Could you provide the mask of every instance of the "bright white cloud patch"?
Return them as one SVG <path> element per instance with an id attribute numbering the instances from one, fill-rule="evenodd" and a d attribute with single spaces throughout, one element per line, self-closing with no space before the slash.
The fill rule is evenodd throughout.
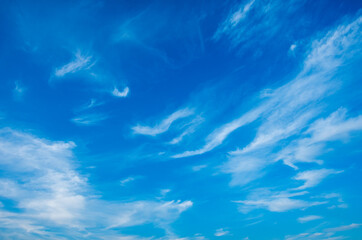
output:
<path id="1" fill-rule="evenodd" d="M 76 145 L 71 142 L 67 143 L 63 142 L 52 142 L 8 129 L 2 129 L 0 133 L 0 162 L 2 169 L 6 169 L 8 173 L 8 178 L 1 179 L 0 190 L 1 196 L 12 199 L 18 203 L 17 207 L 23 210 L 25 219 L 29 218 L 57 222 L 55 223 L 77 226 L 77 219 L 81 216 L 81 212 L 85 206 L 85 198 L 82 192 L 85 189 L 86 179 L 74 171 L 71 163 L 73 155 L 71 149 Z"/>
<path id="2" fill-rule="evenodd" d="M 113 91 L 112 90 L 112 95 L 116 97 L 127 97 L 127 96 L 129 93 L 129 89 L 130 88 L 126 87 L 121 91 L 119 91 L 119 89 L 115 87 Z"/>
<path id="3" fill-rule="evenodd" d="M 13 212 L 9 210 L 0 210 L 0 222 L 5 229 L 16 229 L 28 237 L 37 234 L 45 236 L 51 234 L 46 231 L 47 226 L 56 226 L 70 230 L 73 236 L 80 236 L 84 228 L 89 228 L 89 235 L 95 227 L 99 226 L 103 229 L 140 225 L 147 223 L 153 223 L 160 227 L 165 227 L 170 223 L 176 220 L 181 213 L 191 207 L 193 203 L 189 201 L 157 201 L 149 200 L 117 203 L 105 201 L 92 196 L 90 187 L 86 178 L 77 172 L 73 162 L 72 148 L 76 145 L 71 142 L 54 142 L 9 129 L 0 129 L 0 164 L 3 170 L 7 171 L 7 176 L 0 179 L 0 196 L 14 201 L 17 211 Z M 102 229 L 101 235 L 108 235 Z M 99 233 L 98 229 L 94 234 Z"/>

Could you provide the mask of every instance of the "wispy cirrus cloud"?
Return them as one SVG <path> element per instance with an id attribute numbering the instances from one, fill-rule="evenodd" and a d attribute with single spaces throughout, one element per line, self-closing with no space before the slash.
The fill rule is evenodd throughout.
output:
<path id="1" fill-rule="evenodd" d="M 144 200 L 119 202 L 115 201 L 106 201 L 94 196 L 86 178 L 76 171 L 74 164 L 75 159 L 72 150 L 76 145 L 72 142 L 56 142 L 42 139 L 26 133 L 22 133 L 11 129 L 0 129 L 0 164 L 3 170 L 7 171 L 7 175 L 0 180 L 0 196 L 12 200 L 17 211 L 5 210 L 0 210 L 0 220 L 3 229 L 0 236 L 4 236 L 15 229 L 19 233 L 31 238 L 38 236 L 57 238 L 57 232 L 50 233 L 47 229 L 52 226 L 56 226 L 62 230 L 62 236 L 68 232 L 72 237 L 90 235 L 97 237 L 111 234 L 113 228 L 133 226 L 152 223 L 157 227 L 163 228 L 178 218 L 181 213 L 191 207 L 193 203 L 189 201 L 166 201 Z"/>
<path id="2" fill-rule="evenodd" d="M 358 228 L 361 226 L 362 226 L 362 224 L 359 224 L 353 223 L 349 225 L 340 226 L 338 227 L 325 229 L 326 232 L 336 232 L 345 231 L 353 229 Z"/>
<path id="3" fill-rule="evenodd" d="M 135 134 L 154 136 L 158 135 L 167 131 L 170 127 L 172 123 L 180 119 L 185 118 L 193 114 L 193 111 L 187 108 L 183 109 L 181 109 L 175 112 L 168 116 L 159 123 L 151 127 L 152 126 L 145 126 L 139 125 L 139 124 L 131 128 Z"/>
<path id="4" fill-rule="evenodd" d="M 323 179 L 332 174 L 337 174 L 342 172 L 344 171 L 338 171 L 330 169 L 320 169 L 316 170 L 311 170 L 298 173 L 294 178 L 295 180 L 299 180 L 304 181 L 306 182 L 301 186 L 295 189 L 298 190 L 302 190 L 308 188 L 313 187 L 319 184 Z"/>
<path id="5" fill-rule="evenodd" d="M 213 36 L 213 40 L 219 41 L 223 38 L 227 38 L 231 42 L 231 46 L 234 47 L 238 46 L 263 45 L 273 38 L 277 38 L 281 30 L 292 31 L 286 23 L 289 21 L 281 21 L 281 19 L 288 20 L 290 21 L 291 17 L 304 3 L 304 1 L 293 1 L 286 3 L 282 1 L 270 1 L 250 0 L 248 1 L 242 1 L 242 3 L 235 4 L 230 10 L 228 14 L 225 18 L 219 25 Z"/>
<path id="6" fill-rule="evenodd" d="M 91 114 L 85 114 L 77 116 L 71 119 L 72 122 L 78 125 L 89 126 L 99 124 L 100 122 L 105 120 L 108 119 L 108 116 L 104 114 L 98 113 L 95 113 Z"/>
<path id="7" fill-rule="evenodd" d="M 295 235 L 289 235 L 285 237 L 285 240 L 310 240 L 308 239 L 317 240 L 321 239 L 332 240 L 346 239 L 349 237 L 341 236 L 334 236 L 340 232 L 346 231 L 354 229 L 359 228 L 362 224 L 351 223 L 353 224 L 330 228 L 322 229 L 321 231 L 307 232 L 302 233 Z"/>
<path id="8" fill-rule="evenodd" d="M 71 73 L 74 73 L 82 70 L 89 69 L 95 64 L 95 61 L 92 61 L 92 56 L 83 55 L 80 51 L 77 51 L 74 56 L 74 59 L 70 62 L 62 66 L 55 69 L 54 76 L 57 77 L 63 77 Z"/>
<path id="9" fill-rule="evenodd" d="M 186 124 L 188 126 L 181 134 L 174 138 L 168 143 L 173 145 L 180 143 L 184 138 L 186 136 L 191 134 L 195 132 L 197 127 L 204 121 L 204 118 L 200 116 L 197 116 L 190 122 Z"/>
<path id="10" fill-rule="evenodd" d="M 295 235 L 289 235 L 285 237 L 285 240 L 317 240 L 321 239 L 328 240 L 337 240 L 346 239 L 346 237 L 344 236 L 331 236 L 333 235 L 332 233 L 328 233 L 318 232 L 311 233 L 305 232 L 307 233 L 302 233 Z"/>
<path id="11" fill-rule="evenodd" d="M 231 233 L 223 228 L 220 228 L 219 230 L 218 228 L 214 234 L 214 236 L 219 237 L 225 236 L 230 234 Z"/>
<path id="12" fill-rule="evenodd" d="M 327 121 L 321 116 L 322 102 L 338 90 L 340 86 L 335 77 L 339 69 L 345 68 L 345 61 L 351 62 L 356 59 L 362 37 L 359 31 L 362 19 L 359 17 L 350 21 L 347 21 L 328 32 L 323 37 L 313 41 L 311 45 L 311 49 L 304 60 L 302 69 L 296 77 L 282 86 L 272 91 L 255 107 L 237 118 L 217 128 L 205 138 L 205 143 L 202 147 L 195 150 L 188 150 L 172 156 L 178 158 L 204 154 L 221 145 L 229 135 L 244 126 L 257 120 L 262 123 L 257 129 L 256 137 L 248 144 L 244 148 L 229 152 L 227 162 L 222 165 L 221 171 L 232 175 L 231 185 L 244 185 L 264 175 L 265 167 L 279 160 L 292 167 L 297 168 L 293 163 L 299 161 L 323 163 L 313 158 L 323 152 L 324 145 L 320 143 L 336 140 L 348 136 L 349 132 L 361 130 L 360 125 L 360 116 L 353 118 L 347 119 L 343 107 L 329 117 Z M 302 144 L 304 149 L 295 150 L 294 144 L 307 142 L 308 135 L 312 135 L 311 139 L 315 140 L 315 144 Z M 281 144 L 288 146 L 280 150 L 274 149 Z"/>
<path id="13" fill-rule="evenodd" d="M 322 217 L 317 215 L 307 215 L 309 216 L 299 217 L 297 220 L 299 221 L 297 222 L 304 223 L 320 219 L 322 219 Z"/>
<path id="14" fill-rule="evenodd" d="M 266 189 L 256 189 L 248 196 L 246 200 L 234 201 L 236 203 L 240 204 L 238 208 L 242 213 L 247 213 L 255 209 L 266 209 L 272 212 L 284 212 L 297 209 L 305 209 L 314 206 L 324 204 L 327 202 L 308 201 L 296 198 L 294 197 L 302 196 L 308 193 L 304 191 L 302 192 L 293 192 L 286 191 L 278 192 L 272 192 Z"/>
<path id="15" fill-rule="evenodd" d="M 316 159 L 316 157 L 325 151 L 325 145 L 329 142 L 347 139 L 350 133 L 362 130 L 362 116 L 347 118 L 347 110 L 343 108 L 339 108 L 339 109 L 326 118 L 321 118 L 311 124 L 302 137 L 297 140 L 292 141 L 289 145 L 279 152 L 276 159 L 281 160 L 287 165 L 296 169 L 295 163 L 302 162 L 314 162 L 319 164 L 323 164 L 321 160 Z"/>

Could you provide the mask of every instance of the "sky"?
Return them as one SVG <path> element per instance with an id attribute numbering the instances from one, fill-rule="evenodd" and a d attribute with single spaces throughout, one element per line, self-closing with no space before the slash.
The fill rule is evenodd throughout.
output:
<path id="1" fill-rule="evenodd" d="M 362 2 L 357 0 L 271 0 L 144 1 L 102 0 L 53 1 L 3 0 L 0 7 L 0 239 L 181 240 L 231 239 L 244 240 L 362 240 Z"/>

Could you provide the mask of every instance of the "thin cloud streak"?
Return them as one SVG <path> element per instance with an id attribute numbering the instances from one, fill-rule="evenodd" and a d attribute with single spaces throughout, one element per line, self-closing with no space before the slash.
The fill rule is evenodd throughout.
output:
<path id="1" fill-rule="evenodd" d="M 193 111 L 187 108 L 176 111 L 167 117 L 158 124 L 152 127 L 148 126 L 137 125 L 131 128 L 135 134 L 154 136 L 158 135 L 167 131 L 170 127 L 172 123 L 180 119 L 185 118 L 193 114 Z"/>
<path id="2" fill-rule="evenodd" d="M 91 61 L 93 57 L 89 56 L 85 56 L 79 51 L 77 51 L 75 55 L 75 56 L 74 60 L 60 67 L 55 69 L 54 75 L 57 77 L 63 77 L 71 73 L 74 73 L 85 69 L 89 69 L 96 63 Z"/>
<path id="3" fill-rule="evenodd" d="M 242 127 L 262 117 L 267 120 L 260 128 L 257 138 L 243 151 L 249 151 L 267 143 L 273 143 L 298 133 L 305 127 L 308 122 L 318 114 L 318 107 L 317 102 L 331 94 L 336 90 L 338 85 L 332 78 L 338 68 L 343 66 L 344 59 L 341 53 L 354 48 L 361 41 L 360 26 L 362 21 L 362 17 L 360 17 L 349 23 L 343 24 L 328 33 L 322 38 L 313 42 L 311 51 L 304 61 L 303 68 L 296 77 L 286 84 L 273 91 L 269 98 L 263 101 L 255 108 L 251 110 L 234 120 L 219 127 L 206 137 L 204 146 L 196 150 L 188 150 L 172 156 L 174 158 L 180 158 L 203 154 L 212 150 L 223 143 L 226 138 L 233 132 Z M 311 84 L 315 87 L 310 88 Z M 285 125 L 290 127 L 284 128 Z"/>
<path id="4" fill-rule="evenodd" d="M 304 223 L 316 220 L 322 219 L 322 217 L 321 216 L 313 215 L 307 215 L 309 216 L 299 217 L 297 220 L 299 221 L 297 222 Z"/>
<path id="5" fill-rule="evenodd" d="M 94 113 L 96 114 L 87 114 L 78 116 L 71 119 L 72 122 L 78 125 L 89 126 L 98 124 L 103 121 L 107 119 L 108 119 L 108 117 L 107 115 L 98 113 L 99 114 Z"/>
<path id="6" fill-rule="evenodd" d="M 135 226 L 152 223 L 157 227 L 164 228 L 177 219 L 181 213 L 192 207 L 193 203 L 189 201 L 172 200 L 168 201 L 143 200 L 123 202 L 116 202 L 103 200 L 93 195 L 93 191 L 88 183 L 88 179 L 77 172 L 74 165 L 74 157 L 72 149 L 76 146 L 73 142 L 54 142 L 10 129 L 0 129 L 0 163 L 7 172 L 7 176 L 2 178 L 0 182 L 0 196 L 9 199 L 14 202 L 15 211 L 7 210 L 0 210 L 0 222 L 5 230 L 16 231 L 23 234 L 29 238 L 34 238 L 35 234 L 54 239 L 59 237 L 53 236 L 46 230 L 48 226 L 56 226 L 74 237 L 81 237 L 84 232 L 96 237 L 100 231 L 100 237 L 111 233 L 111 228 Z"/>

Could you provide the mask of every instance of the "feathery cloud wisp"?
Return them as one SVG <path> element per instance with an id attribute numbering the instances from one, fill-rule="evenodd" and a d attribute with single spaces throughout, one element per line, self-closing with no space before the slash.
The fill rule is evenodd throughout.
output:
<path id="1" fill-rule="evenodd" d="M 322 217 L 321 216 L 313 215 L 307 215 L 309 216 L 300 217 L 297 219 L 300 223 L 304 223 L 315 220 L 322 219 Z"/>
<path id="2" fill-rule="evenodd" d="M 75 57 L 72 61 L 62 66 L 55 69 L 54 75 L 57 77 L 63 77 L 68 74 L 70 73 L 74 73 L 85 69 L 89 69 L 96 63 L 91 61 L 93 57 L 89 56 L 84 56 L 79 50 L 77 53 L 76 51 Z"/>
<path id="3" fill-rule="evenodd" d="M 57 226 L 66 232 L 70 232 L 72 236 L 81 236 L 82 232 L 87 228 L 101 227 L 105 231 L 101 235 L 107 234 L 110 229 L 116 227 L 125 227 L 153 223 L 159 227 L 165 227 L 178 218 L 181 213 L 185 211 L 194 204 L 190 201 L 162 201 L 146 200 L 122 202 L 114 202 L 98 199 L 93 195 L 87 179 L 75 170 L 72 148 L 76 145 L 71 142 L 55 142 L 38 138 L 34 136 L 9 129 L 0 129 L 0 166 L 7 171 L 8 175 L 0 180 L 0 196 L 9 199 L 14 202 L 15 211 L 0 209 L 0 223 L 2 223 L 2 230 L 11 231 L 15 229 L 29 238 L 34 238 L 33 234 L 48 236 L 49 234 L 46 230 L 48 226 Z M 96 230 L 93 236 L 98 235 Z"/>
<path id="4" fill-rule="evenodd" d="M 98 113 L 99 114 L 94 113 L 96 114 L 88 114 L 77 116 L 70 120 L 76 124 L 81 125 L 87 126 L 94 125 L 95 125 L 101 122 L 102 121 L 106 120 L 108 117 L 107 115 Z"/>
<path id="5" fill-rule="evenodd" d="M 214 236 L 219 237 L 227 235 L 229 235 L 230 232 L 222 228 L 219 229 L 218 228 L 214 234 Z"/>
<path id="6" fill-rule="evenodd" d="M 298 173 L 294 178 L 296 180 L 301 180 L 306 182 L 301 186 L 295 189 L 298 190 L 302 190 L 304 189 L 313 187 L 319 184 L 323 179 L 332 174 L 337 174 L 342 172 L 344 171 L 338 171 L 330 169 L 320 169 L 316 170 L 311 170 Z"/>
<path id="7" fill-rule="evenodd" d="M 239 207 L 239 210 L 244 213 L 247 213 L 255 209 L 266 209 L 272 212 L 285 212 L 291 210 L 298 209 L 302 209 L 326 203 L 327 202 L 315 202 L 317 201 L 312 202 L 294 198 L 295 197 L 304 195 L 308 193 L 304 191 L 292 193 L 287 191 L 281 192 L 272 192 L 268 190 L 262 189 L 257 189 L 252 192 L 247 198 L 247 200 L 235 201 L 233 202 L 241 204 Z"/>
<path id="8" fill-rule="evenodd" d="M 135 134 L 147 135 L 151 136 L 155 136 L 162 133 L 166 132 L 174 121 L 184 118 L 185 118 L 193 114 L 193 111 L 189 109 L 185 108 L 177 111 L 173 113 L 167 117 L 158 124 L 152 127 L 148 126 L 137 125 L 133 127 L 132 128 Z"/>
<path id="9" fill-rule="evenodd" d="M 173 155 L 174 158 L 180 158 L 203 154 L 212 150 L 223 143 L 226 138 L 233 132 L 242 127 L 258 119 L 262 116 L 265 121 L 259 129 L 256 138 L 243 150 L 249 152 L 257 148 L 272 146 L 282 140 L 300 133 L 306 127 L 310 121 L 318 115 L 318 101 L 328 96 L 336 90 L 337 85 L 333 76 L 338 68 L 343 66 L 343 63 L 346 59 L 342 53 L 348 50 L 352 52 L 358 45 L 362 38 L 359 30 L 362 16 L 353 21 L 342 24 L 328 33 L 320 39 L 314 41 L 308 56 L 304 60 L 303 68 L 297 76 L 289 82 L 273 91 L 270 97 L 264 100 L 256 107 L 237 118 L 217 128 L 205 138 L 205 143 L 201 148 L 194 150 L 188 150 L 178 154 Z M 359 116 L 355 121 L 341 125 L 341 129 L 348 130 L 359 129 L 360 123 Z M 285 164 L 296 167 L 282 155 Z M 308 152 L 313 151 L 318 152 L 318 146 L 312 146 Z M 310 88 L 311 84 L 315 87 Z"/>

